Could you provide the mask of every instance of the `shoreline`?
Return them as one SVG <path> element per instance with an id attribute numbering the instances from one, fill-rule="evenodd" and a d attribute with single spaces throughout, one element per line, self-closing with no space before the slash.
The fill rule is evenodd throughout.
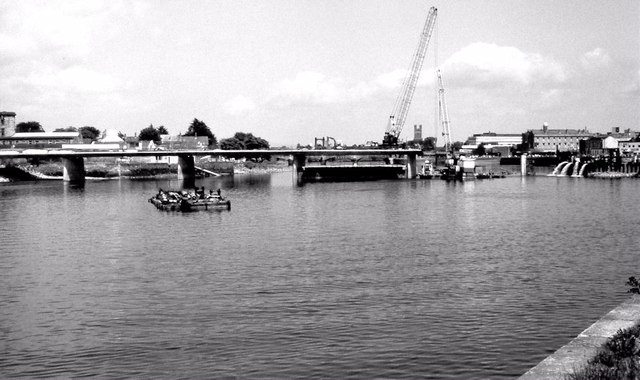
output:
<path id="1" fill-rule="evenodd" d="M 291 166 L 275 165 L 271 166 L 247 168 L 245 165 L 234 165 L 234 170 L 230 173 L 221 173 L 220 176 L 249 175 L 253 175 L 274 173 L 283 172 L 291 172 Z M 16 166 L 25 174 L 32 177 L 28 179 L 22 178 L 13 178 L 0 176 L 0 183 L 6 183 L 43 180 L 48 181 L 64 180 L 62 175 L 50 175 L 22 166 Z M 104 180 L 127 179 L 135 180 L 150 179 L 175 179 L 177 173 L 172 172 L 168 173 L 160 173 L 148 175 L 117 175 L 95 176 L 86 175 L 85 179 L 92 181 Z M 204 177 L 196 177 L 198 178 L 205 178 Z"/>
<path id="2" fill-rule="evenodd" d="M 567 344 L 557 350 L 518 378 L 518 380 L 536 380 L 540 379 L 557 380 L 566 380 L 569 375 L 586 367 L 589 360 L 596 356 L 607 342 L 620 331 L 633 327 L 640 324 L 640 296 L 634 295 L 606 314 L 583 331 Z"/>

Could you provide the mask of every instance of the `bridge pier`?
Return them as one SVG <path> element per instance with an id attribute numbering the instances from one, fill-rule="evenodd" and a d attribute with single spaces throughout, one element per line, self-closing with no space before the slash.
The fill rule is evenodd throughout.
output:
<path id="1" fill-rule="evenodd" d="M 294 154 L 292 162 L 292 178 L 294 184 L 298 185 L 302 183 L 302 176 L 304 169 L 306 161 L 306 155 L 300 154 Z"/>
<path id="2" fill-rule="evenodd" d="M 195 167 L 195 163 L 194 156 L 190 155 L 178 155 L 178 179 L 186 180 L 195 179 L 195 173 L 196 175 Z"/>
<path id="3" fill-rule="evenodd" d="M 63 180 L 68 182 L 77 183 L 85 183 L 85 176 L 84 157 L 72 157 L 66 158 L 62 158 L 63 168 Z"/>
<path id="4" fill-rule="evenodd" d="M 195 185 L 196 172 L 195 165 L 195 160 L 193 155 L 178 155 L 178 179 L 183 180 L 183 187 L 188 188 L 194 187 Z"/>
<path id="5" fill-rule="evenodd" d="M 407 161 L 406 176 L 409 180 L 410 179 L 416 178 L 417 174 L 416 167 L 417 155 L 415 154 L 407 154 Z"/>

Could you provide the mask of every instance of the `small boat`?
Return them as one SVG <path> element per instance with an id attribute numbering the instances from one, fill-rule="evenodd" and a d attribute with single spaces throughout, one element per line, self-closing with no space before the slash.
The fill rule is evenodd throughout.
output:
<path id="1" fill-rule="evenodd" d="M 230 210 L 231 206 L 230 200 L 220 198 L 210 197 L 212 198 L 198 199 L 194 200 L 188 199 L 183 199 L 180 204 L 180 211 L 185 212 L 204 210 L 215 209 L 225 209 Z"/>
<path id="2" fill-rule="evenodd" d="M 506 172 L 504 171 L 499 172 L 501 173 L 496 173 L 491 170 L 488 172 L 480 172 L 475 174 L 476 179 L 486 179 L 501 178 L 505 178 L 506 176 Z"/>
<path id="3" fill-rule="evenodd" d="M 430 179 L 434 177 L 435 173 L 434 167 L 433 166 L 429 161 L 425 161 L 425 162 L 421 167 L 417 175 L 418 178 L 423 179 Z"/>
<path id="4" fill-rule="evenodd" d="M 207 195 L 203 192 L 193 192 L 189 193 L 185 191 L 168 191 L 160 190 L 157 194 L 148 200 L 151 203 L 158 209 L 165 211 L 179 211 L 186 212 L 204 210 L 210 210 L 214 209 L 221 210 L 225 209 L 230 211 L 231 205 L 230 200 L 224 198 L 218 193 L 211 193 Z"/>

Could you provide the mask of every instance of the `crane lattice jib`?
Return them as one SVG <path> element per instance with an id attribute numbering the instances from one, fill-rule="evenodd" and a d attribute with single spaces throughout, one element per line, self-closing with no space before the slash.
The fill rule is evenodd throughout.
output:
<path id="1" fill-rule="evenodd" d="M 418 46 L 412 60 L 409 72 L 403 83 L 401 91 L 397 99 L 387 127 L 386 132 L 397 137 L 400 135 L 412 100 L 421 70 L 428 45 L 435 25 L 435 21 L 437 14 L 437 8 L 431 7 L 428 14 Z"/>
<path id="2" fill-rule="evenodd" d="M 445 94 L 445 90 L 443 85 L 442 78 L 440 70 L 437 70 L 438 86 L 439 86 L 438 93 L 439 117 L 442 124 L 442 133 L 446 152 L 451 152 L 452 143 L 451 138 L 450 124 L 448 112 L 446 103 Z"/>

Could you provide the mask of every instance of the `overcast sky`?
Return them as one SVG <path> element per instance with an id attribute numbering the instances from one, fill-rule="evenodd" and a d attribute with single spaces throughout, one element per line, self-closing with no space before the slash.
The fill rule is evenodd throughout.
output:
<path id="1" fill-rule="evenodd" d="M 401 138 L 413 138 L 413 124 L 422 124 L 426 136 L 441 135 L 436 122 L 435 67 L 441 67 L 454 140 L 464 141 L 470 134 L 483 132 L 520 133 L 548 122 L 551 128 L 584 128 L 605 133 L 615 126 L 640 130 L 640 0 L 447 0 L 429 2 L 414 0 L 305 0 L 58 1 L 0 0 L 0 110 L 17 112 L 16 121 L 39 121 L 47 131 L 69 126 L 114 129 L 131 135 L 150 125 L 164 125 L 172 135 L 184 132 L 195 117 L 205 122 L 219 139 L 232 136 L 237 131 L 250 132 L 277 145 L 313 144 L 313 137 L 331 136 L 348 144 L 380 141 L 431 5 L 438 8 L 437 27 L 428 49 L 420 81 Z"/>

